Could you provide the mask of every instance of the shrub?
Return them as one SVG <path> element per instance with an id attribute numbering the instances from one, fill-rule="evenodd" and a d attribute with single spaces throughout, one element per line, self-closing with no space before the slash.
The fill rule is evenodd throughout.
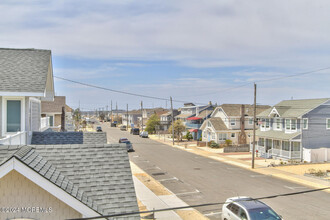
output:
<path id="1" fill-rule="evenodd" d="M 202 141 L 202 137 L 201 138 L 200 136 L 199 141 Z"/>
<path id="2" fill-rule="evenodd" d="M 189 140 L 193 139 L 193 138 L 192 134 L 188 131 L 185 136 L 185 140 L 186 138 L 189 142 Z"/>
<path id="3" fill-rule="evenodd" d="M 226 139 L 225 142 L 227 146 L 231 145 L 232 143 L 233 142 L 229 139 Z"/>

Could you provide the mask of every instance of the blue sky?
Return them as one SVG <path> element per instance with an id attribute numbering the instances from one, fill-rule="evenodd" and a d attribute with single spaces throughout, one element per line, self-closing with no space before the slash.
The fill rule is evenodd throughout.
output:
<path id="1" fill-rule="evenodd" d="M 16 48 L 39 48 L 52 50 L 54 75 L 74 80 L 114 89 L 167 98 L 171 96 L 176 100 L 203 103 L 210 101 L 219 103 L 253 103 L 253 82 L 322 68 L 330 67 L 330 13 L 330 2 L 325 0 L 314 1 L 300 0 L 285 1 L 207 0 L 202 2 L 195 0 L 170 0 L 166 1 L 150 0 L 131 1 L 125 0 L 76 1 L 72 0 L 60 1 L 13 1 L 1 0 L 0 5 L 0 46 Z M 257 102 L 261 104 L 274 104 L 284 99 L 292 99 L 330 97 L 329 91 L 330 70 L 292 78 L 258 83 Z M 127 102 L 130 109 L 138 107 L 142 99 L 145 107 L 170 106 L 164 101 L 133 97 L 90 88 L 56 79 L 55 84 L 56 95 L 66 95 L 68 104 L 75 108 L 80 104 L 83 109 L 93 109 L 110 105 L 110 100 L 118 103 L 119 108 L 125 108 Z M 179 107 L 183 103 L 176 102 L 174 107 Z M 231 89 L 248 83 L 248 85 L 235 89 Z"/>

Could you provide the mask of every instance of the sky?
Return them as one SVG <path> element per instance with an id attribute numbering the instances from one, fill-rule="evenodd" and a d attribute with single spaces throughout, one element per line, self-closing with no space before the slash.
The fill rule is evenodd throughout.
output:
<path id="1" fill-rule="evenodd" d="M 274 1 L 254 0 L 207 0 L 203 1 L 191 0 L 138 0 L 101 0 L 95 1 L 79 0 L 38 1 L 0 0 L 0 48 L 34 48 L 51 50 L 54 76 L 121 91 L 163 98 L 173 97 L 175 108 L 182 106 L 184 102 L 206 104 L 210 101 L 217 104 L 230 103 L 253 104 L 253 82 L 257 83 L 257 103 L 272 105 L 286 99 L 301 99 L 330 97 L 330 69 L 278 80 L 273 79 L 330 67 L 330 1 L 326 0 L 278 0 Z M 160 107 L 171 107 L 168 101 L 131 96 L 88 87 L 54 78 L 56 95 L 63 95 L 67 97 L 67 104 L 74 108 L 80 106 L 82 110 L 92 110 L 108 106 L 109 110 L 111 101 L 118 104 L 118 108 L 125 109 L 128 103 L 130 109 L 139 108 L 141 100 L 145 108 Z"/>

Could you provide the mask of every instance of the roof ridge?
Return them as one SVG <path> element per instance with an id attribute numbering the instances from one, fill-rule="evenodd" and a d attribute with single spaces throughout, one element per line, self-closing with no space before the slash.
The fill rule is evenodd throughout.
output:
<path id="1" fill-rule="evenodd" d="M 1 48 L 0 46 L 0 50 L 18 50 L 33 51 L 52 51 L 49 49 L 42 49 L 28 48 Z"/>

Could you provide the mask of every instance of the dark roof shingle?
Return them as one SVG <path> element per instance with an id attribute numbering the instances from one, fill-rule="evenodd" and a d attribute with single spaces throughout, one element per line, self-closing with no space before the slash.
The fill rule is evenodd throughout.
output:
<path id="1" fill-rule="evenodd" d="M 56 145 L 52 146 L 46 145 L 37 145 L 18 147 L 20 146 L 1 146 L 0 151 L 0 157 L 1 165 L 10 158 L 15 157 L 48 180 L 61 188 L 69 194 L 77 199 L 89 207 L 103 215 L 109 215 L 130 212 L 137 212 L 138 209 L 136 197 L 126 146 L 118 144 L 113 144 L 91 145 Z M 130 216 L 129 219 L 139 219 L 139 216 Z"/>
<path id="2" fill-rule="evenodd" d="M 107 142 L 107 137 L 105 132 L 33 132 L 33 134 L 31 144 L 36 145 L 49 145 L 70 144 L 106 144 Z"/>

